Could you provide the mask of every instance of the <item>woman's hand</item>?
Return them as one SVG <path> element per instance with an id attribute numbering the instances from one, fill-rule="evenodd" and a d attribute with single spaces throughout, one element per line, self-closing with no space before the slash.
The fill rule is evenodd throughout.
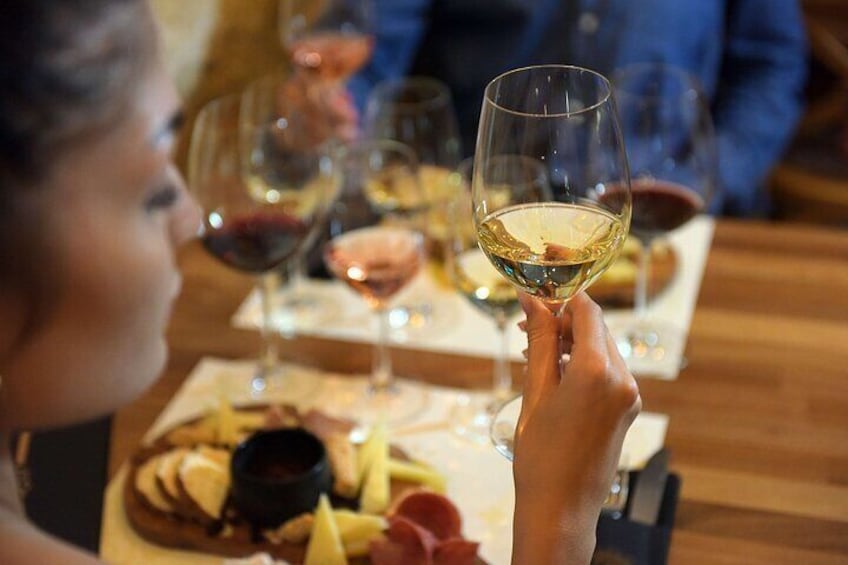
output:
<path id="1" fill-rule="evenodd" d="M 601 506 L 607 495 L 617 466 L 625 434 L 641 408 L 638 386 L 628 370 L 604 324 L 600 308 L 584 293 L 580 293 L 568 303 L 561 318 L 556 318 L 543 303 L 526 295 L 520 297 L 527 319 L 522 325 L 528 335 L 528 362 L 523 403 L 515 440 L 514 476 L 516 492 L 513 560 L 517 563 L 589 563 L 594 547 L 594 533 Z M 570 354 L 570 360 L 561 363 L 562 354 Z"/>
<path id="2" fill-rule="evenodd" d="M 359 134 L 358 122 L 359 116 L 350 93 L 341 85 L 316 80 L 304 73 L 296 72 L 282 86 L 278 94 L 278 107 L 282 116 L 294 111 L 300 113 L 304 121 L 311 125 L 308 138 L 299 142 L 313 146 L 332 139 L 344 142 L 353 141 Z"/>

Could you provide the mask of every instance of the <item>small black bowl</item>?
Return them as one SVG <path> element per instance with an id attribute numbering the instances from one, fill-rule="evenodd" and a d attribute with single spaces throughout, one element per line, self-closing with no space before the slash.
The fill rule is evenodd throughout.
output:
<path id="1" fill-rule="evenodd" d="M 313 511 L 317 505 L 321 493 L 330 491 L 332 484 L 331 470 L 324 446 L 316 436 L 302 428 L 290 428 L 257 432 L 237 446 L 231 460 L 232 485 L 231 489 L 232 501 L 236 509 L 253 525 L 259 527 L 275 527 L 287 520 L 300 514 Z"/>

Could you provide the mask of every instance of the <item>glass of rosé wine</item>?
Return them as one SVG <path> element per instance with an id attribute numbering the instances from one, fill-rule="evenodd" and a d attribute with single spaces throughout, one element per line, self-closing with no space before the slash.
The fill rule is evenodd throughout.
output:
<path id="1" fill-rule="evenodd" d="M 517 289 L 543 302 L 559 317 L 567 302 L 598 279 L 617 258 L 628 233 L 631 210 L 629 172 L 611 85 L 605 77 L 591 70 L 565 65 L 544 65 L 513 70 L 494 78 L 485 89 L 472 177 L 472 212 L 479 246 L 493 267 Z M 521 156 L 543 166 L 550 189 L 528 191 L 521 182 L 504 182 L 493 175 L 505 156 Z M 522 397 L 504 404 L 493 420 L 490 436 L 497 450 L 510 459 Z M 561 363 L 568 363 L 566 355 L 561 355 Z M 568 353 L 565 339 L 562 354 Z"/>
<path id="2" fill-rule="evenodd" d="M 370 204 L 376 222 L 364 225 L 362 214 L 344 212 L 355 212 L 354 208 L 331 212 L 328 221 L 331 240 L 324 247 L 324 261 L 328 271 L 362 297 L 372 312 L 377 326 L 377 333 L 372 360 L 372 370 L 366 393 L 360 397 L 350 398 L 348 405 L 335 407 L 366 427 L 379 421 L 390 427 L 406 423 L 426 406 L 426 392 L 420 387 L 394 379 L 388 340 L 391 329 L 388 316 L 391 300 L 413 280 L 425 263 L 424 237 L 421 232 L 422 212 L 425 200 L 420 186 L 414 153 L 402 144 L 386 140 L 372 142 L 360 142 L 347 147 L 344 158 L 345 191 L 356 191 L 368 195 L 364 200 Z"/>
<path id="3" fill-rule="evenodd" d="M 289 398 L 304 396 L 315 388 L 314 382 L 280 370 L 273 333 L 271 300 L 275 287 L 275 269 L 294 258 L 311 233 L 325 206 L 325 202 L 338 188 L 339 178 L 335 164 L 323 145 L 305 144 L 302 131 L 306 126 L 293 117 L 245 128 L 240 126 L 240 95 L 229 95 L 212 101 L 202 108 L 195 123 L 191 140 L 188 170 L 190 188 L 203 211 L 204 221 L 201 240 L 206 250 L 228 267 L 257 276 L 261 299 L 262 321 L 260 330 L 262 345 L 259 361 L 250 383 L 250 394 L 257 396 L 272 392 Z"/>
<path id="4" fill-rule="evenodd" d="M 717 158 L 716 140 L 707 101 L 696 79 L 684 70 L 661 63 L 641 63 L 624 67 L 613 74 L 612 79 L 631 171 L 632 218 L 629 231 L 642 245 L 634 295 L 634 317 L 622 326 L 613 328 L 621 354 L 629 361 L 640 362 L 631 366 L 631 370 L 646 370 L 646 363 L 662 361 L 668 351 L 681 349 L 685 338 L 682 330 L 648 315 L 648 303 L 652 245 L 657 239 L 682 226 L 698 214 L 705 211 L 716 190 Z"/>
<path id="5" fill-rule="evenodd" d="M 305 74 L 317 82 L 341 85 L 353 74 L 365 65 L 370 58 L 373 48 L 373 26 L 374 8 L 371 0 L 280 0 L 278 10 L 280 40 L 296 70 Z"/>

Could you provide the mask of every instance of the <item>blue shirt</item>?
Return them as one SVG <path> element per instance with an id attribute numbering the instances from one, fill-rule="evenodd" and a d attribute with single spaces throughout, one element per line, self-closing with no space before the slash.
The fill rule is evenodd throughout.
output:
<path id="1" fill-rule="evenodd" d="M 686 69 L 699 78 L 710 102 L 717 131 L 722 195 L 712 209 L 738 215 L 762 214 L 767 202 L 761 183 L 790 139 L 803 107 L 803 89 L 806 78 L 806 43 L 802 17 L 797 0 L 376 0 L 376 45 L 371 63 L 353 78 L 349 86 L 361 108 L 371 86 L 383 79 L 418 73 L 439 78 L 451 88 L 457 110 L 465 154 L 473 152 L 483 92 L 488 81 L 506 70 L 534 64 L 565 63 L 589 67 L 608 75 L 615 69 L 634 62 L 665 62 Z"/>

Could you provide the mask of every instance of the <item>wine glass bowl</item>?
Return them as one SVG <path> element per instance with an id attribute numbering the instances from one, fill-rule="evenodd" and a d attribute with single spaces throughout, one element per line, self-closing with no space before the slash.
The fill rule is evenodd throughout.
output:
<path id="1" fill-rule="evenodd" d="M 480 120 L 472 184 L 473 216 L 479 244 L 494 268 L 519 290 L 544 302 L 559 316 L 566 302 L 589 286 L 616 260 L 628 233 L 631 211 L 629 170 L 611 86 L 606 78 L 591 70 L 566 65 L 544 65 L 513 70 L 493 79 L 486 88 Z M 521 182 L 493 182 L 492 173 L 499 170 L 506 156 L 520 156 L 545 170 L 546 190 L 528 190 Z M 517 423 L 515 405 L 520 398 L 505 404 L 491 425 L 491 438 L 498 450 L 509 457 Z"/>
<path id="2" fill-rule="evenodd" d="M 663 63 L 641 63 L 621 68 L 612 77 L 631 169 L 633 208 L 630 233 L 642 243 L 635 293 L 634 318 L 615 330 L 619 350 L 628 361 L 647 360 L 661 361 L 670 350 L 682 349 L 685 339 L 681 330 L 659 320 L 651 320 L 648 314 L 647 282 L 650 269 L 650 248 L 655 240 L 684 225 L 699 213 L 705 211 L 716 190 L 717 154 L 715 136 L 706 99 L 696 79 L 683 70 Z M 632 371 L 645 370 L 645 364 L 630 363 Z"/>
<path id="3" fill-rule="evenodd" d="M 280 39 L 296 69 L 319 81 L 333 83 L 342 83 L 365 64 L 370 59 L 374 41 L 372 34 L 373 24 L 373 7 L 370 0 L 280 0 L 278 12 Z"/>

